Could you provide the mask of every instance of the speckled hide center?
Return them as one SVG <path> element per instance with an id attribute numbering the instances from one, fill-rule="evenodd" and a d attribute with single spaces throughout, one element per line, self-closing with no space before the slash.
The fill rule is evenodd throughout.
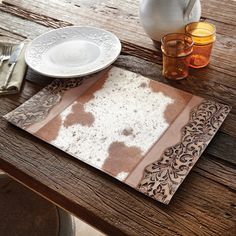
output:
<path id="1" fill-rule="evenodd" d="M 161 92 L 153 92 L 149 86 L 150 80 L 134 73 L 117 68 L 111 69 L 102 86 L 98 82 L 59 115 L 62 122 L 56 138 L 51 143 L 56 146 L 78 158 L 86 162 L 115 176 L 121 180 L 124 180 L 130 172 L 169 126 L 164 115 L 167 106 L 173 103 L 173 99 L 165 95 Z M 70 122 L 70 116 L 75 121 L 75 115 L 78 116 L 77 122 Z M 75 112 L 75 107 L 79 107 L 77 114 Z"/>
<path id="2" fill-rule="evenodd" d="M 147 78 L 137 74 L 113 66 L 91 76 L 78 79 L 55 80 L 26 102 L 11 112 L 3 116 L 10 122 L 82 161 L 91 165 L 116 178 L 150 197 L 163 203 L 168 204 L 176 191 L 213 137 L 230 111 L 229 106 L 201 98 L 159 82 Z"/>

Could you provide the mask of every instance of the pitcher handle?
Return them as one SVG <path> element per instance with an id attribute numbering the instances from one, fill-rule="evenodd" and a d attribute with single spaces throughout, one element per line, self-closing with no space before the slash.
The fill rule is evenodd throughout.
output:
<path id="1" fill-rule="evenodd" d="M 189 0 L 189 2 L 185 10 L 184 14 L 184 18 L 189 18 L 194 6 L 196 2 L 196 0 Z"/>

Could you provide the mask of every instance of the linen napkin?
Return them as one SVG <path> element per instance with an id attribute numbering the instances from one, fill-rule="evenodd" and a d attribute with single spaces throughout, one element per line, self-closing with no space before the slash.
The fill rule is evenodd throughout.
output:
<path id="1" fill-rule="evenodd" d="M 0 95 L 12 94 L 17 93 L 20 91 L 21 85 L 25 74 L 26 68 L 26 64 L 24 58 L 25 51 L 26 45 L 25 45 L 21 52 L 21 53 L 15 66 L 13 71 L 9 82 L 6 88 L 7 89 L 2 90 L 1 87 L 4 85 L 6 78 L 7 73 L 9 69 L 8 60 L 4 61 L 1 67 L 0 68 Z M 12 52 L 15 50 L 18 45 L 14 44 L 13 47 Z M 0 51 L 2 51 L 3 44 L 0 44 Z"/>

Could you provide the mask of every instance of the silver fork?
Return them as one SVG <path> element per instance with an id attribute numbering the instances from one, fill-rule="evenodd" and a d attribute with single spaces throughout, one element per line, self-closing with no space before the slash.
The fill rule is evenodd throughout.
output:
<path id="1" fill-rule="evenodd" d="M 3 48 L 2 55 L 0 55 L 0 66 L 1 68 L 2 64 L 4 61 L 9 59 L 12 51 L 12 46 L 10 45 L 4 45 Z"/>

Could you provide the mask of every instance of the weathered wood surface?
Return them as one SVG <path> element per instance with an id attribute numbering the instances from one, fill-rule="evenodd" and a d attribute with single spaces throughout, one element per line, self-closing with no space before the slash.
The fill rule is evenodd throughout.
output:
<path id="1" fill-rule="evenodd" d="M 161 76 L 161 55 L 160 50 L 154 48 L 151 41 L 145 34 L 140 24 L 138 16 L 138 1 L 130 0 L 123 1 L 81 0 L 52 0 L 48 1 L 40 0 L 35 1 L 25 0 L 3 0 L 0 6 L 0 39 L 18 41 L 26 39 L 31 39 L 51 29 L 74 24 L 79 25 L 92 25 L 102 27 L 117 34 L 122 41 L 123 47 L 122 51 L 123 55 L 117 60 L 116 65 L 189 92 L 228 104 L 234 108 L 215 137 L 174 197 L 173 201 L 167 206 L 157 203 L 119 182 L 56 149 L 19 129 L 7 123 L 4 119 L 0 118 L 0 167 L 19 181 L 50 200 L 77 215 L 84 220 L 110 235 L 236 235 L 236 230 L 236 123 L 236 80 L 235 73 L 236 51 L 235 47 L 236 41 L 236 3 L 232 0 L 206 0 L 202 1 L 203 10 L 202 17 L 217 26 L 217 40 L 212 57 L 211 64 L 206 68 L 199 70 L 191 70 L 191 75 L 188 79 L 177 82 L 170 82 Z M 47 82 L 46 78 L 28 70 L 27 79 L 37 81 L 37 84 L 26 80 L 23 85 L 21 93 L 0 98 L 0 117 L 18 106 L 40 90 Z"/>
<path id="2" fill-rule="evenodd" d="M 1 130 L 6 132 L 1 134 L 1 138 L 2 157 L 0 163 L 2 168 L 16 178 L 27 184 L 30 188 L 34 189 L 44 196 L 74 213 L 91 224 L 110 234 L 114 233 L 118 235 L 126 234 L 133 235 L 168 235 L 172 234 L 185 235 L 197 234 L 202 235 L 210 235 L 218 233 L 223 235 L 235 232 L 235 216 L 236 212 L 235 205 L 235 170 L 230 166 L 223 165 L 221 167 L 216 160 L 203 155 L 200 162 L 188 177 L 169 206 L 165 206 L 151 200 L 118 182 L 86 165 L 74 159 L 24 132 L 20 130 L 16 133 L 16 128 L 1 119 Z M 30 155 L 34 160 L 28 160 Z"/>
<path id="3" fill-rule="evenodd" d="M 139 22 L 137 14 L 138 8 L 137 1 L 128 1 L 122 4 L 117 1 L 111 1 L 105 4 L 101 2 L 87 1 L 80 1 L 79 5 L 76 1 L 72 1 L 74 4 L 69 4 L 64 1 L 53 0 L 48 3 L 45 10 L 45 2 L 42 0 L 33 1 L 27 0 L 22 1 L 14 0 L 4 0 L 0 8 L 3 12 L 0 17 L 0 21 L 4 22 L 2 28 L 10 31 L 27 38 L 31 39 L 53 28 L 74 24 L 99 26 L 112 31 L 120 37 L 123 43 L 123 53 L 136 56 L 156 63 L 160 74 L 161 52 L 153 47 L 151 40 L 145 34 Z M 231 31 L 224 30 L 224 34 L 218 33 L 217 40 L 212 57 L 212 63 L 206 68 L 199 70 L 192 70 L 192 76 L 187 80 L 172 84 L 174 86 L 204 97 L 216 99 L 220 102 L 226 103 L 234 107 L 222 128 L 225 133 L 236 136 L 236 127 L 235 122 L 236 108 L 235 97 L 236 81 L 235 77 L 236 67 L 234 66 L 236 59 L 236 50 L 235 48 L 236 40 L 229 35 L 236 35 L 236 27 L 232 27 Z M 229 28 L 223 23 L 213 20 L 218 25 L 220 25 L 219 30 Z M 128 9 L 132 9 L 132 17 L 129 17 L 130 14 Z M 111 18 L 120 19 L 113 21 L 107 21 Z M 39 23 L 36 27 L 35 23 Z M 209 6 L 213 5 L 214 1 Z M 123 28 L 125 24 L 125 31 Z"/>

